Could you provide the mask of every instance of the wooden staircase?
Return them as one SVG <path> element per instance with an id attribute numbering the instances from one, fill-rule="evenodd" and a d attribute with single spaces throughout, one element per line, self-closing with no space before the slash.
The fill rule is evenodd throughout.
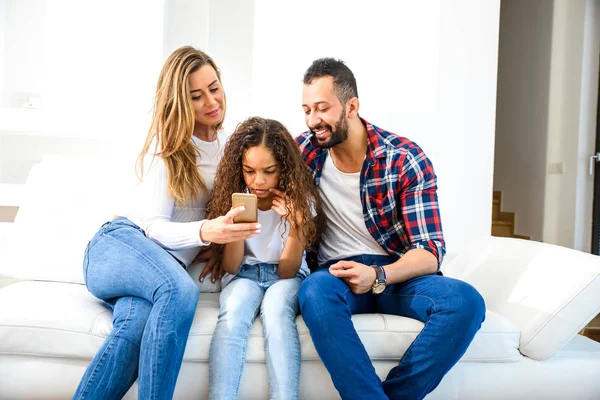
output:
<path id="1" fill-rule="evenodd" d="M 600 342 L 600 314 L 594 318 L 587 326 L 580 331 L 580 334 L 598 342 Z"/>
<path id="2" fill-rule="evenodd" d="M 502 191 L 493 191 L 493 198 L 492 221 L 492 227 L 491 232 L 492 236 L 505 237 L 518 238 L 528 240 L 532 239 L 528 236 L 516 234 L 514 229 L 515 225 L 515 219 L 516 217 L 514 212 L 506 212 L 502 211 Z"/>

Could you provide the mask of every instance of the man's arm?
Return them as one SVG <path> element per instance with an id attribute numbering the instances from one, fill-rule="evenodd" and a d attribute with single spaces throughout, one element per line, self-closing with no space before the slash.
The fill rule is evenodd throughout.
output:
<path id="1" fill-rule="evenodd" d="M 400 259 L 384 267 L 388 284 L 400 283 L 416 277 L 435 273 L 439 268 L 445 252 L 445 245 L 442 231 L 437 194 L 436 176 L 429 160 L 419 147 L 415 147 L 400 161 L 401 177 L 399 195 L 400 208 L 408 241 L 410 245 L 409 249 Z M 367 292 L 372 286 L 377 276 L 374 268 L 353 262 L 342 261 L 331 266 L 330 271 L 333 275 L 343 279 L 347 282 L 353 292 L 358 294 Z"/>

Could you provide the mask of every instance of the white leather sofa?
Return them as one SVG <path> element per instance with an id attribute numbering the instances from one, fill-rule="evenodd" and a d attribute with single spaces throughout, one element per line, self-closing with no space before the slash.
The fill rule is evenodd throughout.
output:
<path id="1" fill-rule="evenodd" d="M 111 328 L 111 311 L 86 291 L 82 283 L 81 262 L 85 245 L 102 222 L 112 215 L 117 184 L 116 173 L 90 159 L 48 160 L 33 167 L 27 183 L 25 199 L 5 246 L 0 248 L 0 335 L 0 399 L 67 399 L 71 397 L 87 365 Z M 447 258 L 443 268 L 446 275 L 462 279 L 474 285 L 484 296 L 488 310 L 486 320 L 463 358 L 447 375 L 428 399 L 600 399 L 600 344 L 577 334 L 600 310 L 600 257 L 537 242 L 487 237 L 474 242 L 469 253 Z M 175 394 L 176 399 L 205 399 L 208 392 L 208 351 L 218 312 L 218 286 L 205 283 L 198 286 L 202 290 Z M 381 378 L 395 365 L 422 327 L 422 322 L 396 316 L 373 314 L 353 316 L 353 321 Z M 305 324 L 299 315 L 297 322 L 301 340 L 302 355 L 300 396 L 304 399 L 339 399 L 338 395 L 317 355 Z M 240 394 L 240 399 L 268 399 L 268 388 L 260 320 L 252 328 Z M 188 270 L 195 280 L 202 266 L 194 265 Z M 138 388 L 134 385 L 125 398 L 135 399 Z"/>

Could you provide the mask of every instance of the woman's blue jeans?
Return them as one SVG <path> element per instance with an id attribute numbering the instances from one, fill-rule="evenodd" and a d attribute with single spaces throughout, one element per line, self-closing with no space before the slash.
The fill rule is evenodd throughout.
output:
<path id="1" fill-rule="evenodd" d="M 107 303 L 113 310 L 113 329 L 84 373 L 73 399 L 121 399 L 134 382 L 138 379 L 138 399 L 168 399 L 172 398 L 199 295 L 197 287 L 180 263 L 164 249 L 146 237 L 141 229 L 126 218 L 119 218 L 103 225 L 89 243 L 84 256 L 84 278 L 88 289 L 93 295 Z"/>
<path id="2" fill-rule="evenodd" d="M 239 272 L 221 292 L 219 317 L 211 344 L 209 364 L 210 376 L 209 400 L 237 400 L 239 386 L 246 357 L 246 347 L 250 329 L 259 310 L 263 328 L 267 369 L 269 381 L 270 400 L 293 400 L 298 398 L 300 367 L 300 347 L 298 333 L 295 321 L 298 310 L 298 292 L 304 276 L 301 272 L 293 279 L 279 279 L 278 265 L 262 263 L 261 264 L 241 266 Z"/>
<path id="3" fill-rule="evenodd" d="M 301 312 L 309 330 L 316 349 L 342 399 L 393 399 L 412 400 L 421 399 L 437 387 L 442 378 L 463 355 L 485 318 L 485 304 L 480 294 L 470 285 L 462 281 L 437 275 L 421 276 L 402 283 L 387 286 L 383 293 L 376 295 L 369 292 L 359 295 L 353 294 L 345 282 L 329 273 L 328 268 L 332 261 L 312 274 L 303 282 L 299 295 Z M 391 370 L 383 382 L 378 377 L 367 353 L 351 321 L 352 313 L 381 313 L 408 317 L 424 322 L 424 327 L 400 360 L 398 365 Z M 386 265 L 394 261 L 386 256 L 360 255 L 347 259 L 367 265 Z"/>

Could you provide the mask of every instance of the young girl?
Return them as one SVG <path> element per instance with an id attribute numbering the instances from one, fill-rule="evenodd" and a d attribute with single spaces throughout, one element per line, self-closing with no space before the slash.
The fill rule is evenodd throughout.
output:
<path id="1" fill-rule="evenodd" d="M 264 331 L 266 359 L 271 399 L 297 399 L 300 368 L 300 346 L 295 320 L 298 310 L 297 298 L 301 282 L 309 272 L 304 257 L 304 250 L 316 240 L 319 226 L 314 214 L 320 215 L 320 202 L 316 188 L 301 158 L 296 144 L 287 129 L 277 121 L 253 117 L 239 125 L 228 141 L 216 173 L 215 188 L 211 202 L 209 216 L 222 214 L 231 208 L 231 194 L 235 192 L 250 192 L 258 197 L 258 220 L 262 232 L 251 238 L 228 243 L 222 250 L 221 266 L 229 275 L 223 277 L 219 317 L 211 345 L 209 362 L 210 378 L 209 398 L 215 400 L 236 399 L 244 365 L 248 334 L 259 309 Z"/>
<path id="2" fill-rule="evenodd" d="M 204 53 L 191 47 L 182 47 L 171 54 L 165 63 L 158 80 L 152 124 L 138 161 L 141 183 L 137 188 L 132 210 L 104 224 L 88 244 L 84 259 L 84 277 L 88 290 L 113 310 L 113 328 L 84 374 L 74 395 L 75 399 L 121 399 L 137 378 L 139 399 L 168 399 L 172 398 L 199 295 L 197 287 L 185 270 L 202 248 L 211 242 L 222 243 L 251 237 L 258 228 L 257 224 L 233 224 L 233 217 L 242 211 L 234 209 L 226 215 L 209 220 L 205 220 L 205 206 L 210 195 L 214 175 L 226 138 L 221 128 L 225 111 L 225 98 L 218 69 L 213 60 Z"/>

